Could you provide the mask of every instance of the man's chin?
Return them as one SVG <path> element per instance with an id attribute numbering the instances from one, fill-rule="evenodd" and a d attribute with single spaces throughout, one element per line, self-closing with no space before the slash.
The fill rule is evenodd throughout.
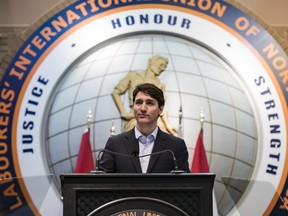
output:
<path id="1" fill-rule="evenodd" d="M 142 118 L 137 121 L 140 123 L 148 123 L 150 121 L 148 119 Z"/>
<path id="2" fill-rule="evenodd" d="M 138 121 L 139 124 L 145 124 L 149 123 L 149 119 L 145 118 L 139 118 Z"/>

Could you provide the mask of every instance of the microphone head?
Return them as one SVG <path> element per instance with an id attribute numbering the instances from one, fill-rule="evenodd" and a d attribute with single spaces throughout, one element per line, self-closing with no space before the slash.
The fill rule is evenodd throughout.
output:
<path id="1" fill-rule="evenodd" d="M 139 146 L 138 145 L 134 145 L 132 151 L 131 152 L 131 156 L 134 157 L 138 157 L 139 155 Z"/>

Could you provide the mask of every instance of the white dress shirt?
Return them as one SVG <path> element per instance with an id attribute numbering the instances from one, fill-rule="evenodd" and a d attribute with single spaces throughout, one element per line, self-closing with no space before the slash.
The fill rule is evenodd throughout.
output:
<path id="1" fill-rule="evenodd" d="M 151 154 L 153 149 L 154 143 L 155 140 L 158 132 L 158 127 L 156 127 L 154 131 L 149 135 L 147 137 L 141 134 L 139 130 L 135 126 L 135 135 L 137 140 L 138 138 L 139 148 L 139 158 L 142 170 L 142 173 L 146 173 L 149 164 L 150 156 L 149 154 Z M 146 155 L 148 156 L 145 156 Z M 141 157 L 142 156 L 144 157 Z"/>

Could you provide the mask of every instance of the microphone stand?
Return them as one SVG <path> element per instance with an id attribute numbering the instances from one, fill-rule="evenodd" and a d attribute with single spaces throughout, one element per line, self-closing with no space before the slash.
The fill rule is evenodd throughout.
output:
<path id="1" fill-rule="evenodd" d="M 106 173 L 104 171 L 100 170 L 99 169 L 99 164 L 100 156 L 104 151 L 105 150 L 101 150 L 98 154 L 96 160 L 95 170 L 90 171 L 90 174 L 97 174 Z"/>
<path id="2" fill-rule="evenodd" d="M 164 154 L 162 153 L 169 152 L 172 156 L 172 157 L 174 164 L 174 170 L 171 170 L 170 173 L 177 174 L 185 173 L 185 171 L 179 169 L 178 167 L 177 160 L 173 151 L 168 149 L 156 152 L 150 154 L 142 155 L 141 156 L 137 155 L 136 154 L 131 156 L 129 155 L 123 154 L 118 152 L 114 152 L 106 149 L 104 149 L 100 151 L 96 159 L 96 170 L 93 170 L 89 172 L 92 174 L 98 174 L 105 173 L 104 171 L 100 170 L 99 171 L 99 166 L 100 156 L 104 153 L 106 152 L 109 153 L 122 156 L 131 158 L 135 158 L 138 157 L 138 158 L 150 156 L 160 154 Z"/>
<path id="3" fill-rule="evenodd" d="M 171 170 L 170 173 L 177 174 L 185 173 L 185 171 L 184 170 L 180 170 L 178 167 L 177 160 L 173 151 L 168 149 L 166 150 L 164 150 L 156 152 L 149 154 L 138 156 L 139 158 L 142 157 L 150 156 L 158 154 L 163 154 L 161 153 L 167 152 L 171 153 L 174 164 L 174 170 Z"/>
<path id="4" fill-rule="evenodd" d="M 99 170 L 99 166 L 100 156 L 104 153 L 106 152 L 111 154 L 118 155 L 131 158 L 135 156 L 132 156 L 124 154 L 118 152 L 114 152 L 106 149 L 104 149 L 100 151 L 96 159 L 96 165 L 95 170 L 90 171 L 91 174 L 97 174 L 106 173 L 105 171 Z"/>

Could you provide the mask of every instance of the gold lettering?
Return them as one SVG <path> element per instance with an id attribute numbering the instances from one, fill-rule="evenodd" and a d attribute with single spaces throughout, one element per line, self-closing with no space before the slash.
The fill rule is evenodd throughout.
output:
<path id="1" fill-rule="evenodd" d="M 40 50 L 48 43 L 44 42 L 43 41 L 39 36 L 37 36 L 33 38 L 31 42 L 32 42 L 33 46 L 34 45 Z"/>
<path id="2" fill-rule="evenodd" d="M 20 54 L 19 59 L 15 64 L 17 67 L 24 71 L 27 70 L 26 64 L 27 65 L 28 65 L 32 62 L 30 60 L 25 57 L 21 55 Z"/>
<path id="3" fill-rule="evenodd" d="M 280 209 L 282 209 L 287 210 L 288 202 L 288 189 L 286 189 L 286 193 L 284 198 L 283 199 L 284 202 L 281 206 L 280 204 Z"/>
<path id="4" fill-rule="evenodd" d="M 254 25 L 252 26 L 246 31 L 246 35 L 248 36 L 252 35 L 256 36 L 260 31 L 260 29 L 259 29 L 255 26 Z"/>
<path id="5" fill-rule="evenodd" d="M 12 181 L 12 177 L 11 172 L 7 171 L 3 172 L 5 173 L 0 173 L 0 184 L 4 184 Z"/>
<path id="6" fill-rule="evenodd" d="M 31 44 L 27 45 L 23 51 L 23 54 L 27 54 L 27 53 L 34 57 L 36 56 L 36 52 L 35 52 L 31 49 L 31 45 L 29 45 Z"/>
<path id="7" fill-rule="evenodd" d="M 63 17 L 59 16 L 58 19 L 59 20 L 53 20 L 51 23 L 53 27 L 54 27 L 57 32 L 60 32 L 61 31 L 61 27 L 65 27 L 64 28 L 68 26 L 67 22 L 65 21 Z"/>
<path id="8" fill-rule="evenodd" d="M 0 157 L 0 170 L 6 170 L 9 166 L 9 159 L 8 161 L 7 157 Z"/>
<path id="9" fill-rule="evenodd" d="M 10 209 L 12 209 L 12 210 L 17 208 L 21 206 L 22 204 L 22 202 L 19 196 L 18 197 L 18 193 L 14 190 L 15 185 L 13 184 L 12 184 L 4 191 L 3 195 L 4 193 L 4 196 L 11 196 L 9 197 L 14 196 L 16 200 L 16 201 L 12 206 L 11 204 Z"/>
<path id="10" fill-rule="evenodd" d="M 45 27 L 45 28 L 41 30 L 40 34 L 43 36 L 46 41 L 50 41 L 51 39 L 51 37 L 56 36 L 57 33 L 52 31 L 53 30 L 49 27 Z"/>
<path id="11" fill-rule="evenodd" d="M 19 72 L 17 71 L 13 68 L 12 68 L 9 74 L 9 75 L 18 77 L 18 78 L 20 81 L 23 77 L 24 73 L 23 72 Z"/>
<path id="12" fill-rule="evenodd" d="M 67 10 L 66 14 L 67 18 L 69 24 L 71 24 L 75 21 L 73 20 L 79 20 L 81 17 L 71 10 Z"/>
<path id="13" fill-rule="evenodd" d="M 5 196 L 17 196 L 18 195 L 17 191 L 16 193 L 14 189 L 15 185 L 16 184 L 12 184 L 9 186 L 8 187 L 3 193 Z"/>
<path id="14" fill-rule="evenodd" d="M 8 150 L 7 144 L 3 142 L 0 142 L 0 154 L 6 154 Z"/>
<path id="15" fill-rule="evenodd" d="M 91 7 L 91 12 L 95 12 L 99 10 L 100 8 L 96 6 L 95 1 L 96 0 L 88 0 L 87 2 Z"/>
<path id="16" fill-rule="evenodd" d="M 83 2 L 79 4 L 78 4 L 75 8 L 80 10 L 83 16 L 87 16 L 88 14 L 88 13 L 85 7 L 87 5 L 85 4 L 87 3 Z"/>
<path id="17" fill-rule="evenodd" d="M 132 2 L 134 0 L 120 0 L 122 3 Z M 119 4 L 119 0 L 115 0 L 114 0 L 114 4 L 118 5 Z"/>
<path id="18" fill-rule="evenodd" d="M 8 122 L 9 118 L 8 116 L 0 116 L 0 125 L 3 126 L 7 126 L 9 121 Z"/>
<path id="19" fill-rule="evenodd" d="M 224 14 L 227 8 L 225 5 L 223 7 L 219 2 L 215 2 L 215 5 L 214 3 L 212 10 L 211 8 L 211 13 L 213 14 L 217 13 L 218 18 L 219 17 L 223 17 Z"/>
<path id="20" fill-rule="evenodd" d="M 5 173 L 0 173 L 0 184 L 4 184 L 12 181 L 12 176 L 11 172 L 7 171 L 3 172 Z"/>
<path id="21" fill-rule="evenodd" d="M 257 27 L 253 25 L 251 27 L 249 20 L 245 17 L 238 17 L 236 20 L 235 24 L 236 28 L 242 31 L 247 31 L 244 33 L 248 36 L 252 35 L 256 36 L 260 31 Z"/>
<path id="22" fill-rule="evenodd" d="M 219 17 L 223 17 L 224 14 L 227 8 L 227 6 L 223 5 L 219 2 L 214 2 L 214 5 L 213 2 L 210 0 L 199 0 L 196 6 L 195 0 L 188 0 L 190 1 L 184 0 L 162 0 L 162 2 L 166 2 L 173 1 L 174 3 L 178 3 L 180 2 L 181 4 L 190 6 L 194 7 L 198 6 L 200 10 L 206 11 L 210 10 L 211 12 L 211 14 L 215 14 Z M 116 0 L 117 2 L 119 1 L 117 0 Z"/>
<path id="23" fill-rule="evenodd" d="M 5 100 L 12 101 L 14 99 L 15 95 L 15 91 L 11 89 L 8 89 L 4 88 L 1 93 L 1 98 Z M 4 82 L 4 85 L 9 88 L 11 86 L 6 82 Z M 0 113 L 1 111 L 1 105 L 0 107 Z M 9 112 L 5 113 L 7 114 L 11 113 Z M 8 106 L 11 107 L 11 104 Z M 8 107 L 7 105 L 6 107 Z"/>
<path id="24" fill-rule="evenodd" d="M 9 103 L 0 102 L 0 113 L 7 114 L 11 113 L 10 112 L 9 107 L 10 109 L 12 105 L 13 104 Z"/>
<path id="25" fill-rule="evenodd" d="M 6 129 L 8 128 L 4 128 L 0 130 L 0 139 L 7 139 L 7 135 L 6 134 L 8 130 Z"/>
<path id="26" fill-rule="evenodd" d="M 282 82 L 284 84 L 288 83 L 288 69 L 287 69 L 283 70 L 284 69 L 287 65 L 287 62 L 285 58 L 281 56 L 276 56 L 279 52 L 279 51 L 272 42 L 270 44 L 266 46 L 263 50 L 264 53 L 266 53 L 267 58 L 272 60 L 272 63 L 273 67 L 279 71 L 284 70 L 280 72 L 279 73 L 280 78 L 281 76 Z M 288 87 L 286 87 L 286 92 L 288 92 Z"/>
<path id="27" fill-rule="evenodd" d="M 285 84 L 288 82 L 288 70 L 287 70 L 280 72 L 279 75 L 282 79 L 282 83 Z M 286 89 L 287 93 L 288 91 L 288 86 Z"/>
<path id="28" fill-rule="evenodd" d="M 105 4 L 103 0 L 99 0 L 98 3 L 101 8 L 107 8 L 111 6 L 112 5 L 112 1 L 110 0 L 105 0 L 106 3 Z"/>
<path id="29" fill-rule="evenodd" d="M 249 22 L 247 18 L 243 17 L 240 17 L 236 19 L 236 24 L 235 22 L 237 29 L 242 30 L 242 31 L 247 29 L 249 25 Z"/>
<path id="30" fill-rule="evenodd" d="M 271 43 L 263 49 L 263 52 L 267 54 L 267 58 L 270 59 L 271 59 L 280 52 L 278 51 L 280 50 L 275 49 L 275 45 Z"/>
<path id="31" fill-rule="evenodd" d="M 286 59 L 282 56 L 276 56 L 273 60 L 273 67 L 278 70 L 283 70 L 287 65 Z"/>
<path id="32" fill-rule="evenodd" d="M 10 206 L 10 209 L 13 210 L 17 208 L 18 208 L 23 205 L 23 204 L 19 196 L 16 197 L 16 201 L 17 201 L 14 205 Z"/>
<path id="33" fill-rule="evenodd" d="M 206 11 L 210 9 L 212 4 L 213 3 L 209 0 L 199 0 L 198 5 L 198 7 L 202 10 Z"/>
<path id="34" fill-rule="evenodd" d="M 192 7 L 197 6 L 195 4 L 195 0 L 190 0 L 188 3 L 189 6 L 194 6 Z"/>

